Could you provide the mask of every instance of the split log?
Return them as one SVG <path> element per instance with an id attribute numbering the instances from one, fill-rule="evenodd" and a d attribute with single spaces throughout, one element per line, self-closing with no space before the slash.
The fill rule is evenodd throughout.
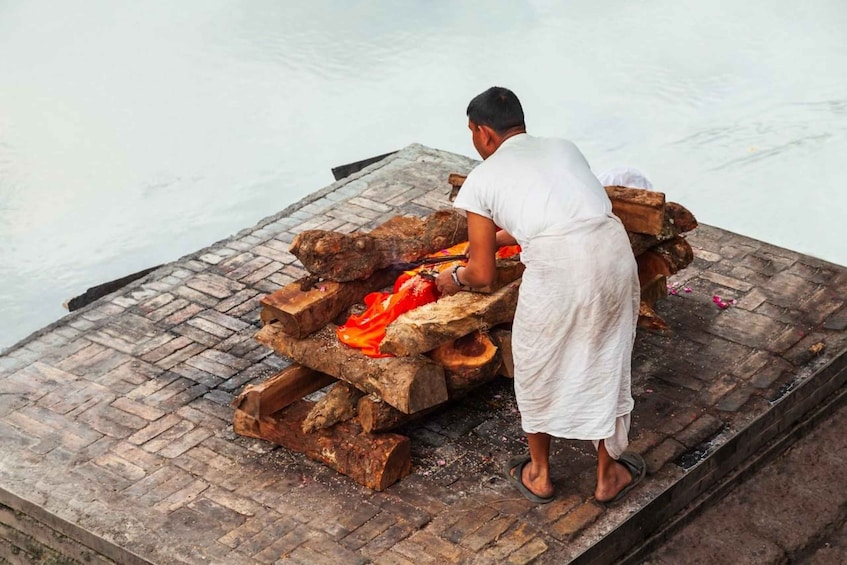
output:
<path id="1" fill-rule="evenodd" d="M 352 418 L 355 414 L 357 401 L 365 394 L 347 382 L 339 381 L 334 384 L 326 394 L 319 400 L 315 404 L 304 420 L 302 427 L 303 433 L 309 433 L 319 429 L 328 428 L 339 422 Z"/>
<path id="2" fill-rule="evenodd" d="M 497 376 L 501 361 L 499 350 L 486 333 L 478 331 L 447 344 L 443 345 L 428 353 L 433 359 L 444 365 L 450 401 L 463 397 L 476 388 L 492 380 Z M 404 414 L 374 396 L 366 396 L 359 399 L 357 410 L 358 419 L 366 432 L 386 431 L 415 420 L 441 407 L 441 405 L 413 414 Z"/>
<path id="3" fill-rule="evenodd" d="M 301 398 L 335 382 L 335 378 L 315 370 L 296 364 L 292 364 L 258 385 L 247 385 L 241 393 L 233 399 L 231 404 L 239 413 L 243 421 L 242 427 L 257 427 L 261 417 L 271 415 Z"/>
<path id="4" fill-rule="evenodd" d="M 436 212 L 424 218 L 405 216 L 396 216 L 368 233 L 343 233 L 321 230 L 309 230 L 302 232 L 295 237 L 290 249 L 310 273 L 327 279 L 341 282 L 368 278 L 376 271 L 403 262 L 410 262 L 467 240 L 467 221 L 465 216 L 457 211 L 448 209 Z"/>
<path id="5" fill-rule="evenodd" d="M 447 390 L 443 368 L 424 356 L 373 358 L 364 355 L 360 350 L 348 347 L 340 342 L 336 335 L 336 326 L 332 323 L 305 338 L 297 338 L 285 334 L 276 322 L 263 327 L 256 335 L 257 340 L 282 355 L 288 357 L 301 364 L 323 372 L 350 383 L 366 393 L 374 393 L 402 412 L 413 413 L 438 404 L 447 400 Z"/>
<path id="6" fill-rule="evenodd" d="M 626 230 L 632 232 L 659 236 L 665 229 L 665 197 L 664 193 L 647 190 L 615 186 L 610 186 L 604 188 L 611 201 L 613 214 L 620 218 Z"/>
<path id="7" fill-rule="evenodd" d="M 403 314 L 386 327 L 386 336 L 380 344 L 380 351 L 403 357 L 429 351 L 444 343 L 452 341 L 478 330 L 486 330 L 496 325 L 512 321 L 517 303 L 520 279 L 490 294 L 484 294 L 466 291 L 443 297 L 435 302 L 424 305 Z"/>
<path id="8" fill-rule="evenodd" d="M 240 409 L 235 411 L 234 430 L 238 434 L 265 440 L 306 455 L 351 478 L 360 484 L 378 491 L 382 491 L 409 473 L 411 469 L 410 441 L 408 437 L 396 434 L 373 434 L 363 433 L 360 425 L 354 420 L 342 421 L 331 428 L 309 433 L 302 432 L 302 423 L 314 404 L 303 399 L 274 414 L 260 417 L 255 428 L 243 428 Z"/>
<path id="9" fill-rule="evenodd" d="M 284 332 L 300 339 L 325 326 L 353 305 L 362 301 L 365 295 L 393 284 L 399 273 L 390 269 L 384 269 L 376 272 L 366 279 L 347 282 L 324 281 L 316 284 L 307 290 L 303 290 L 302 279 L 289 284 L 261 299 L 263 307 L 261 318 L 264 324 L 278 321 Z"/>

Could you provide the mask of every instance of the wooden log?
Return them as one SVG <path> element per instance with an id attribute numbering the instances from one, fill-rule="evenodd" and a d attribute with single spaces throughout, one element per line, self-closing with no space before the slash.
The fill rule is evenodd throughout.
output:
<path id="1" fill-rule="evenodd" d="M 660 243 L 635 257 L 638 268 L 639 281 L 643 289 L 645 285 L 652 281 L 659 275 L 669 276 L 688 266 L 693 260 L 693 251 L 687 240 L 680 236 L 675 236 L 673 239 Z"/>
<path id="2" fill-rule="evenodd" d="M 693 215 L 685 208 L 679 204 L 671 202 L 667 202 L 665 209 L 665 217 L 663 231 L 658 235 L 650 235 L 632 232 L 628 231 L 631 247 L 636 257 L 648 250 L 669 240 L 672 240 L 681 234 L 692 230 L 697 226 L 697 222 Z"/>
<path id="3" fill-rule="evenodd" d="M 467 221 L 464 215 L 454 210 L 440 210 L 424 218 L 405 216 L 396 216 L 368 233 L 343 233 L 321 230 L 309 230 L 302 232 L 295 237 L 290 249 L 310 273 L 327 279 L 341 282 L 368 278 L 377 270 L 388 268 L 397 263 L 412 261 L 467 240 Z"/>
<path id="4" fill-rule="evenodd" d="M 659 244 L 649 250 L 650 253 L 659 255 L 666 261 L 671 275 L 690 265 L 694 258 L 693 250 L 685 238 L 681 236 L 675 236 L 675 237 Z"/>
<path id="5" fill-rule="evenodd" d="M 263 324 L 279 322 L 284 332 L 295 337 L 302 338 L 333 322 L 352 306 L 362 301 L 365 295 L 391 285 L 399 274 L 389 268 L 377 272 L 367 279 L 359 281 L 338 282 L 334 281 L 321 281 L 304 290 L 302 282 L 310 277 L 295 281 L 260 299 L 263 306 L 260 316 Z M 475 291 L 490 293 L 521 277 L 525 268 L 518 258 L 497 259 L 495 281 L 490 285 Z"/>
<path id="6" fill-rule="evenodd" d="M 365 394 L 352 385 L 343 381 L 337 381 L 321 399 L 316 402 L 304 420 L 302 427 L 303 433 L 309 433 L 319 429 L 327 428 L 339 422 L 347 420 L 353 417 L 356 411 L 356 403 Z"/>
<path id="7" fill-rule="evenodd" d="M 665 228 L 665 197 L 664 193 L 641 189 L 614 186 L 604 187 L 612 203 L 612 212 L 621 219 L 627 231 L 652 235 L 660 235 Z"/>
<path id="8" fill-rule="evenodd" d="M 364 432 L 369 433 L 383 432 L 392 430 L 413 420 L 417 417 L 421 417 L 430 413 L 433 409 L 425 410 L 413 415 L 403 413 L 377 397 L 369 396 L 364 396 L 358 400 L 357 409 L 357 418 Z"/>
<path id="9" fill-rule="evenodd" d="M 512 321 L 517 303 L 519 279 L 490 294 L 484 294 L 472 292 L 459 292 L 451 296 L 446 296 L 433 303 L 429 303 L 401 315 L 386 328 L 386 335 L 380 345 L 380 351 L 403 357 L 429 351 L 444 343 L 452 341 L 478 330 L 485 330 L 499 324 Z"/>
<path id="10" fill-rule="evenodd" d="M 698 223 L 693 214 L 682 205 L 674 202 L 667 202 L 665 209 L 667 220 L 674 226 L 676 234 L 688 232 L 696 228 Z"/>
<path id="11" fill-rule="evenodd" d="M 239 409 L 235 411 L 233 423 L 235 432 L 247 436 L 263 439 L 308 456 L 349 477 L 360 484 L 377 491 L 382 491 L 409 473 L 411 469 L 410 441 L 408 437 L 396 434 L 365 434 L 356 420 L 341 422 L 330 428 L 308 433 L 302 432 L 302 423 L 314 404 L 304 400 L 299 401 L 272 415 L 260 417 L 255 428 L 242 428 L 244 420 Z"/>
<path id="12" fill-rule="evenodd" d="M 375 358 L 370 358 L 357 349 L 347 347 L 337 339 L 335 324 L 329 324 L 320 330 L 304 338 L 297 338 L 285 334 L 277 322 L 263 326 L 255 338 L 278 353 L 306 366 L 344 380 L 367 393 L 374 393 L 402 412 L 413 413 L 438 404 L 447 400 L 447 390 L 443 368 L 424 356 Z"/>
<path id="13" fill-rule="evenodd" d="M 652 278 L 641 285 L 641 301 L 652 307 L 660 299 L 667 295 L 667 279 L 665 274 L 657 274 Z"/>
<path id="14" fill-rule="evenodd" d="M 391 285 L 396 280 L 398 273 L 390 269 L 385 269 L 376 272 L 364 280 L 346 282 L 322 281 L 303 291 L 302 279 L 289 284 L 261 299 L 262 308 L 261 319 L 264 324 L 278 321 L 284 332 L 299 338 L 303 338 L 331 322 L 353 305 L 362 301 L 365 295 Z"/>
<path id="15" fill-rule="evenodd" d="M 499 374 L 508 378 L 514 378 L 514 363 L 512 353 L 511 332 L 511 328 L 498 327 L 493 329 L 491 333 L 495 343 L 500 351 L 502 362 L 499 370 Z"/>
<path id="16" fill-rule="evenodd" d="M 251 425 L 256 426 L 258 421 L 261 417 L 270 415 L 307 395 L 335 382 L 335 378 L 320 372 L 298 364 L 292 364 L 272 376 L 260 384 L 255 385 L 251 384 L 246 386 L 240 394 L 234 398 L 231 404 L 240 414 L 244 421 L 243 426 L 247 427 Z"/>
<path id="17" fill-rule="evenodd" d="M 502 360 L 498 349 L 487 334 L 482 332 L 474 332 L 455 341 L 441 346 L 428 353 L 432 358 L 444 364 L 450 401 L 461 398 L 474 389 L 496 378 Z M 365 432 L 387 431 L 420 418 L 443 406 L 446 402 L 441 405 L 413 414 L 404 414 L 374 396 L 366 396 L 359 399 L 357 410 L 357 416 Z"/>
<path id="18" fill-rule="evenodd" d="M 494 379 L 499 374 L 494 370 L 477 372 L 475 381 L 465 380 L 451 392 L 449 401 L 422 411 L 412 414 L 403 413 L 376 397 L 370 396 L 364 396 L 359 399 L 357 406 L 357 418 L 364 431 L 373 433 L 389 431 L 411 422 L 416 421 L 441 408 L 450 401 L 455 401 L 465 396 L 473 390 Z"/>

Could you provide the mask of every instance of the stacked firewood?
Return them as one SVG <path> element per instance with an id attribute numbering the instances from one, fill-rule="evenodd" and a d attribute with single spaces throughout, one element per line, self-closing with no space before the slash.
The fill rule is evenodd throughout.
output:
<path id="1" fill-rule="evenodd" d="M 260 385 L 249 385 L 233 402 L 235 432 L 271 441 L 320 461 L 372 489 L 383 490 L 410 472 L 411 463 L 409 439 L 390 430 L 428 413 L 500 375 L 512 376 L 510 326 L 515 310 L 523 267 L 518 258 L 498 259 L 496 282 L 481 291 L 461 292 L 406 312 L 388 325 L 379 350 L 393 357 L 372 358 L 339 342 L 335 330 L 368 293 L 390 287 L 400 273 L 395 266 L 410 262 L 467 240 L 466 217 L 454 210 L 442 210 L 424 218 L 396 216 L 370 232 L 346 234 L 320 230 L 307 230 L 296 237 L 290 249 L 310 274 L 262 298 L 262 328 L 255 338 L 294 363 Z M 618 187 L 606 187 L 615 213 L 622 219 L 638 263 L 642 297 L 639 326 L 663 332 L 668 327 L 652 308 L 667 291 L 667 277 L 690 263 L 694 255 L 681 233 L 696 228 L 696 220 L 682 205 L 666 203 L 664 193 Z M 316 403 L 302 398 L 332 385 Z M 465 177 L 450 174 L 449 182 L 457 192 Z"/>

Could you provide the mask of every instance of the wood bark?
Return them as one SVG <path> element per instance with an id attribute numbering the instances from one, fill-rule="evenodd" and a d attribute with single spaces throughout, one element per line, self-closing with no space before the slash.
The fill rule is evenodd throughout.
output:
<path id="1" fill-rule="evenodd" d="M 377 271 L 366 279 L 346 282 L 326 281 L 319 282 L 307 289 L 303 289 L 303 279 L 291 283 L 260 299 L 263 306 L 261 316 L 263 323 L 279 322 L 284 332 L 295 337 L 302 338 L 316 331 L 332 321 L 353 305 L 362 301 L 365 295 L 393 284 L 399 273 L 390 269 Z"/>
<path id="2" fill-rule="evenodd" d="M 657 274 L 652 278 L 641 284 L 641 294 L 640 298 L 642 302 L 652 307 L 660 299 L 667 295 L 667 279 L 665 274 Z"/>
<path id="3" fill-rule="evenodd" d="M 330 428 L 308 433 L 302 432 L 302 423 L 314 404 L 303 399 L 274 414 L 260 417 L 255 427 L 244 427 L 243 413 L 239 410 L 235 411 L 233 422 L 235 433 L 265 440 L 306 455 L 353 479 L 360 484 L 381 492 L 411 471 L 410 441 L 408 437 L 396 434 L 374 434 L 362 433 L 362 428 L 355 419 L 341 422 Z"/>
<path id="4" fill-rule="evenodd" d="M 417 416 L 423 416 L 430 413 L 432 409 L 425 410 L 413 415 L 405 414 L 383 401 L 377 397 L 365 396 L 359 399 L 357 406 L 357 417 L 360 424 L 366 433 L 372 433 L 389 431 L 413 420 Z"/>
<path id="5" fill-rule="evenodd" d="M 484 294 L 466 291 L 443 297 L 435 302 L 424 305 L 401 315 L 386 328 L 386 335 L 380 345 L 380 351 L 399 356 L 407 356 L 429 351 L 441 344 L 455 340 L 477 330 L 485 330 L 499 324 L 512 321 L 517 303 L 519 279 L 490 294 Z"/>
<path id="6" fill-rule="evenodd" d="M 364 392 L 377 394 L 387 402 L 402 412 L 413 413 L 438 404 L 447 400 L 447 390 L 443 368 L 424 356 L 375 358 L 368 357 L 359 350 L 345 346 L 337 338 L 334 324 L 329 324 L 317 332 L 304 338 L 297 338 L 285 334 L 276 322 L 265 326 L 257 333 L 256 339 L 278 353 L 306 366 L 346 381 Z"/>
<path id="7" fill-rule="evenodd" d="M 681 236 L 675 236 L 675 237 L 659 244 L 649 250 L 649 253 L 661 256 L 667 263 L 671 275 L 690 265 L 694 258 L 693 250 L 687 240 Z"/>
<path id="8" fill-rule="evenodd" d="M 665 209 L 667 221 L 674 226 L 676 234 L 688 232 L 696 228 L 698 223 L 694 216 L 690 211 L 680 204 L 673 202 L 668 202 Z"/>
<path id="9" fill-rule="evenodd" d="M 239 412 L 244 421 L 243 426 L 258 426 L 258 421 L 261 417 L 270 415 L 298 400 L 336 381 L 333 377 L 298 364 L 292 364 L 257 385 L 247 385 L 241 393 L 233 399 L 231 405 Z"/>
<path id="10" fill-rule="evenodd" d="M 352 418 L 355 414 L 357 401 L 365 394 L 352 385 L 343 381 L 337 381 L 321 399 L 316 402 L 303 422 L 302 429 L 304 433 L 309 433 L 319 429 L 325 429 L 339 422 Z"/>
<path id="11" fill-rule="evenodd" d="M 666 204 L 666 210 L 664 223 L 664 227 L 661 234 L 657 235 L 651 235 L 636 233 L 628 231 L 631 246 L 633 253 L 636 257 L 648 250 L 670 240 L 674 239 L 681 234 L 692 230 L 697 226 L 697 222 L 693 215 L 685 208 L 677 203 L 670 202 Z"/>
<path id="12" fill-rule="evenodd" d="M 396 216 L 368 233 L 354 233 L 348 234 L 322 230 L 309 230 L 302 232 L 295 237 L 290 250 L 311 274 L 335 281 L 346 281 L 366 279 L 379 269 L 390 268 L 393 264 L 417 260 L 429 254 L 467 240 L 467 221 L 464 215 L 455 210 L 442 210 L 424 218 L 405 216 Z"/>
<path id="13" fill-rule="evenodd" d="M 639 283 L 643 286 L 659 275 L 669 276 L 688 266 L 693 260 L 693 251 L 687 241 L 679 235 L 672 239 L 657 245 L 637 256 L 636 261 L 638 268 Z"/>

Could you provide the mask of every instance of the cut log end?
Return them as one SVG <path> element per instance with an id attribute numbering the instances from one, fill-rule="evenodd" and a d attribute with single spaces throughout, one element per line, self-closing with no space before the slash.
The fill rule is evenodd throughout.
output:
<path id="1" fill-rule="evenodd" d="M 441 345 L 429 352 L 428 356 L 449 371 L 459 372 L 474 369 L 489 364 L 497 352 L 497 348 L 492 341 L 488 334 L 481 331 L 476 331 L 453 341 Z"/>

